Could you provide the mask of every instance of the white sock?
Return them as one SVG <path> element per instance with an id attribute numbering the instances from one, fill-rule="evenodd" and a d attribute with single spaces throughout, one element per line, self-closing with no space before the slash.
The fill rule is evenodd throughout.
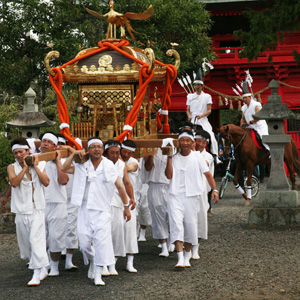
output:
<path id="1" fill-rule="evenodd" d="M 141 227 L 140 232 L 140 237 L 143 236 L 141 237 L 145 237 L 146 231 L 146 229 L 142 229 Z"/>
<path id="2" fill-rule="evenodd" d="M 132 255 L 127 255 L 127 262 L 128 264 L 132 264 L 133 265 L 134 256 Z"/>
<path id="3" fill-rule="evenodd" d="M 178 261 L 183 260 L 184 257 L 183 252 L 184 251 L 179 251 L 181 252 L 177 252 L 178 260 Z"/>
<path id="4" fill-rule="evenodd" d="M 67 266 L 72 265 L 72 260 L 73 254 L 69 253 L 67 253 L 66 256 L 66 265 L 69 265 Z"/>
<path id="5" fill-rule="evenodd" d="M 51 268 L 55 268 L 58 269 L 59 263 L 59 261 L 55 261 L 51 260 L 50 263 Z"/>
<path id="6" fill-rule="evenodd" d="M 235 186 L 235 188 L 240 194 L 244 194 L 245 192 L 242 187 L 238 184 Z"/>
<path id="7" fill-rule="evenodd" d="M 163 242 L 165 243 L 161 243 L 162 248 L 162 252 L 168 252 L 167 243 L 168 242 Z"/>
<path id="8" fill-rule="evenodd" d="M 251 199 L 251 197 L 252 195 L 251 196 L 252 192 L 251 194 L 252 190 L 252 187 L 250 186 L 246 186 L 247 198 L 250 199 Z"/>

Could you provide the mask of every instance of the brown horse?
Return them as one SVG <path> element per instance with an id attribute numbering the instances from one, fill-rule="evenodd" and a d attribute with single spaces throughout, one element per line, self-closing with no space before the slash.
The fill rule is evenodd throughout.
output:
<path id="1" fill-rule="evenodd" d="M 256 165 L 262 165 L 267 164 L 270 171 L 271 161 L 269 151 L 264 148 L 260 150 L 255 144 L 252 138 L 251 130 L 247 128 L 242 128 L 231 123 L 220 128 L 219 132 L 220 132 L 219 138 L 224 150 L 225 156 L 233 144 L 234 150 L 234 155 L 237 162 L 233 182 L 237 188 L 246 200 L 246 205 L 250 205 L 251 195 L 244 193 L 238 185 L 238 179 L 241 175 L 243 170 L 246 168 L 248 173 L 247 185 L 251 192 L 253 168 Z M 285 145 L 284 160 L 285 163 L 289 172 L 293 190 L 295 190 L 295 171 L 300 177 L 300 161 L 298 155 L 298 150 L 292 138 L 291 141 Z"/>

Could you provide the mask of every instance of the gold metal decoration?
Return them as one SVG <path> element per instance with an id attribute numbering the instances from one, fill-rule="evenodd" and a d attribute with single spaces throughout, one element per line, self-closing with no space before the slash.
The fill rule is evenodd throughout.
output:
<path id="1" fill-rule="evenodd" d="M 131 27 L 129 19 L 138 20 L 143 20 L 147 19 L 152 16 L 154 10 L 151 4 L 148 9 L 142 13 L 131 13 L 129 12 L 124 14 L 116 12 L 114 9 L 114 4 L 113 0 L 110 0 L 109 3 L 110 7 L 110 11 L 107 13 L 103 15 L 100 14 L 95 11 L 85 8 L 88 13 L 94 16 L 101 18 L 107 18 L 109 25 L 108 27 L 106 39 L 117 39 L 116 34 L 116 28 L 117 26 L 121 26 L 121 34 L 123 38 L 125 35 L 125 27 L 134 41 L 136 41 L 132 33 L 133 32 L 138 33 Z"/>
<path id="2" fill-rule="evenodd" d="M 180 66 L 180 56 L 178 52 L 174 49 L 171 49 L 167 50 L 166 54 L 169 56 L 174 56 L 175 60 L 175 65 L 174 65 L 176 68 L 178 70 Z"/>
<path id="3" fill-rule="evenodd" d="M 45 56 L 44 61 L 44 63 L 45 67 L 49 74 L 52 74 L 50 75 L 55 76 L 55 73 L 50 66 L 50 60 L 52 57 L 57 58 L 60 56 L 59 52 L 57 51 L 51 51 Z"/>
<path id="4" fill-rule="evenodd" d="M 106 68 L 110 65 L 111 65 L 113 60 L 111 56 L 109 55 L 104 55 L 100 57 L 98 62 L 100 67 L 104 67 Z"/>
<path id="5" fill-rule="evenodd" d="M 153 71 L 155 64 L 155 56 L 154 51 L 150 48 L 145 48 L 147 49 L 143 50 L 143 53 L 145 53 L 149 60 L 150 61 L 148 69 L 148 74 L 149 74 Z"/>

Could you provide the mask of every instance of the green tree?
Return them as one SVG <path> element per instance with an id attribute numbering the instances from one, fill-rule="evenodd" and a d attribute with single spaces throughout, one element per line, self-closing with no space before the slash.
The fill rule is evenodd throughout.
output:
<path id="1" fill-rule="evenodd" d="M 54 49 L 59 50 L 61 55 L 55 63 L 59 65 L 73 58 L 79 50 L 79 46 L 86 47 L 95 44 L 102 34 L 102 24 L 97 20 L 90 21 L 82 6 L 71 0 L 51 0 L 47 1 L 35 0 L 4 0 L 0 2 L 0 49 L 1 53 L 0 66 L 0 87 L 10 94 L 21 95 L 26 91 L 32 82 L 40 89 L 35 91 L 42 94 L 44 99 L 46 89 L 49 85 L 47 77 L 47 73 L 43 65 L 44 56 L 52 49 L 48 45 L 54 45 Z M 81 2 L 87 4 L 101 3 L 105 1 L 90 0 Z"/>
<path id="2" fill-rule="evenodd" d="M 240 53 L 242 57 L 247 57 L 249 61 L 257 58 L 259 54 L 269 49 L 274 50 L 278 43 L 278 39 L 284 42 L 284 33 L 287 31 L 294 33 L 300 29 L 300 21 L 299 17 L 300 13 L 300 0 L 274 0 L 270 1 L 262 0 L 261 2 L 265 3 L 266 8 L 261 11 L 250 10 L 243 13 L 249 19 L 249 31 L 237 30 L 233 33 L 236 39 L 241 39 L 241 45 L 245 47 L 244 51 Z M 294 51 L 294 56 L 300 65 L 300 54 Z M 273 57 L 269 56 L 269 61 L 271 61 Z"/>

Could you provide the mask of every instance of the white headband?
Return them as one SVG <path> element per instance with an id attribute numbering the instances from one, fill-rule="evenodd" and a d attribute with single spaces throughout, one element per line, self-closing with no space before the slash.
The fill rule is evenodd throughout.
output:
<path id="1" fill-rule="evenodd" d="M 58 143 L 58 138 L 54 135 L 51 133 L 45 133 L 43 136 L 42 140 L 47 139 L 51 140 L 56 146 Z"/>
<path id="2" fill-rule="evenodd" d="M 194 141 L 194 137 L 186 132 L 181 133 L 178 137 L 178 141 L 181 137 L 188 137 L 193 141 Z"/>
<path id="3" fill-rule="evenodd" d="M 103 142 L 99 139 L 95 139 L 97 138 L 93 139 L 92 138 L 89 142 L 88 140 L 88 148 L 89 148 L 91 144 L 96 143 L 100 143 L 103 147 Z"/>
<path id="4" fill-rule="evenodd" d="M 105 146 L 105 150 L 109 149 L 111 147 L 116 147 L 120 148 L 121 146 L 119 144 L 113 143 L 115 144 L 106 144 Z"/>
<path id="5" fill-rule="evenodd" d="M 195 84 L 198 83 L 202 85 L 204 85 L 203 81 L 199 80 L 195 80 L 193 83 Z"/>
<path id="6" fill-rule="evenodd" d="M 121 147 L 130 151 L 134 151 L 133 152 L 137 149 L 136 148 L 130 147 L 122 144 L 122 146 Z"/>
<path id="7" fill-rule="evenodd" d="M 244 97 L 251 97 L 253 95 L 250 93 L 246 93 L 242 95 L 242 99 Z"/>
<path id="8" fill-rule="evenodd" d="M 65 143 L 66 143 L 66 139 L 62 137 L 58 137 L 58 142 Z"/>
<path id="9" fill-rule="evenodd" d="M 14 144 L 12 147 L 12 151 L 14 151 L 16 149 L 28 149 L 30 148 L 26 145 Z"/>
<path id="10" fill-rule="evenodd" d="M 205 139 L 208 143 L 209 141 L 209 139 L 207 139 L 203 136 L 199 135 L 197 135 L 193 138 L 198 139 Z"/>

